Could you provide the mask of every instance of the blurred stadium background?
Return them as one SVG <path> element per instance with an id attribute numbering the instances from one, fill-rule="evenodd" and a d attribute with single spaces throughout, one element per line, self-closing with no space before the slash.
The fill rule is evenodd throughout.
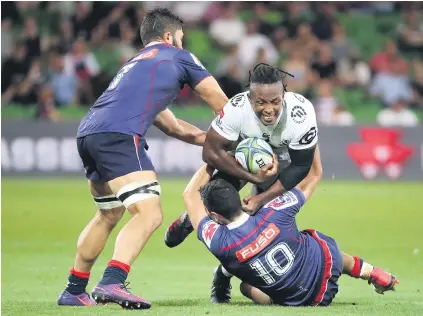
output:
<path id="1" fill-rule="evenodd" d="M 157 6 L 168 6 L 185 20 L 184 47 L 194 53 L 218 80 L 226 94 L 231 97 L 245 89 L 249 71 L 258 61 L 273 64 L 295 75 L 294 79 L 287 78 L 288 90 L 303 94 L 313 102 L 317 114 L 325 179 L 297 221 L 301 228 L 314 227 L 336 238 L 343 250 L 364 256 L 367 260 L 398 274 L 401 281 L 398 292 L 376 298 L 364 285 L 348 279 L 341 280 L 341 291 L 332 311 L 319 311 L 317 315 L 357 313 L 361 315 L 421 315 L 423 298 L 423 240 L 419 234 L 423 229 L 422 201 L 423 181 L 423 26 L 421 2 L 194 2 L 28 2 L 1 2 L 1 5 L 2 170 L 2 311 L 4 315 L 98 315 L 94 313 L 54 308 L 55 299 L 65 284 L 67 272 L 72 264 L 77 236 L 95 211 L 88 193 L 74 139 L 79 120 L 108 85 L 122 63 L 143 46 L 139 36 L 139 26 L 146 11 Z M 153 313 L 179 315 L 212 313 L 276 315 L 281 312 L 273 309 L 256 310 L 244 305 L 239 292 L 234 285 L 235 307 L 210 307 L 207 300 L 214 260 L 193 237 L 177 249 L 167 250 L 162 241 L 164 229 L 183 209 L 181 194 L 189 178 L 201 163 L 201 149 L 167 138 L 153 128 L 147 136 L 150 147 L 149 153 L 156 166 L 163 188 L 164 225 L 153 237 L 134 266 L 130 277 L 133 289 L 157 303 Z M 206 129 L 214 115 L 189 88 L 185 88 L 171 108 L 178 116 Z M 99 277 L 114 247 L 111 241 L 93 271 L 93 280 Z M 306 308 L 300 314 L 317 313 Z M 102 315 L 116 312 L 103 309 Z"/>
<path id="2" fill-rule="evenodd" d="M 186 21 L 184 47 L 194 53 L 218 80 L 229 97 L 242 91 L 248 78 L 248 70 L 259 61 L 279 66 L 295 75 L 295 79 L 288 79 L 288 89 L 302 94 L 314 101 L 321 125 L 349 125 L 359 122 L 393 123 L 387 112 L 397 112 L 395 123 L 406 126 L 415 125 L 423 107 L 423 26 L 420 12 L 422 3 L 398 2 L 344 2 L 326 3 L 286 2 L 82 2 L 22 2 L 2 2 L 1 52 L 2 62 L 2 111 L 5 118 L 34 117 L 45 120 L 66 120 L 80 117 L 102 92 L 123 62 L 130 58 L 142 45 L 139 33 L 139 25 L 146 11 L 156 6 L 169 6 Z M 204 110 L 199 99 L 187 87 L 182 92 L 175 107 L 183 114 L 193 118 L 210 116 L 210 111 Z"/>

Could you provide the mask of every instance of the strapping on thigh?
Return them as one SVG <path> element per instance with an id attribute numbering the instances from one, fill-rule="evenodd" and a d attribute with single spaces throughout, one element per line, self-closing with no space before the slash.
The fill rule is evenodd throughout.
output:
<path id="1" fill-rule="evenodd" d="M 139 182 L 133 182 L 124 186 L 120 189 L 116 195 L 126 208 L 135 203 L 141 201 L 149 199 L 155 197 L 160 196 L 161 188 L 158 182 L 159 181 L 143 182 L 137 181 Z"/>
<path id="2" fill-rule="evenodd" d="M 94 201 L 98 208 L 98 209 L 103 210 L 110 210 L 116 208 L 122 207 L 123 205 L 123 203 L 114 195 L 106 195 L 108 196 L 95 197 L 93 196 Z"/>

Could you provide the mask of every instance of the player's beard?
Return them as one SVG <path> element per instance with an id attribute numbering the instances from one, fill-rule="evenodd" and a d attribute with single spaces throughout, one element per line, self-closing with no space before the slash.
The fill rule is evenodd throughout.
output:
<path id="1" fill-rule="evenodd" d="M 174 34 L 172 37 L 172 45 L 175 47 L 182 49 L 182 42 L 180 46 L 176 40 L 176 38 Z"/>

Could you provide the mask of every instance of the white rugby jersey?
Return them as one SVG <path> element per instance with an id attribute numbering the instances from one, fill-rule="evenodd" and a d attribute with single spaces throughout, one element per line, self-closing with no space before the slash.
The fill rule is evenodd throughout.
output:
<path id="1" fill-rule="evenodd" d="M 286 92 L 284 96 L 284 104 L 281 112 L 275 124 L 265 126 L 256 115 L 253 110 L 249 97 L 249 91 L 234 96 L 225 106 L 218 116 L 212 122 L 211 127 L 219 134 L 223 137 L 231 141 L 235 141 L 251 137 L 257 137 L 265 140 L 272 146 L 275 153 L 279 156 L 279 160 L 284 161 L 289 161 L 288 147 L 294 150 L 300 150 L 310 148 L 318 142 L 316 118 L 314 108 L 311 102 L 302 95 L 290 92 Z"/>

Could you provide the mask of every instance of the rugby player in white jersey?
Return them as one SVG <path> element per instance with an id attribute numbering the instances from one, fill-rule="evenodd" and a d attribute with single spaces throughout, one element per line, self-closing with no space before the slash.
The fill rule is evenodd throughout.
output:
<path id="1" fill-rule="evenodd" d="M 286 73 L 275 67 L 265 64 L 258 64 L 250 75 L 249 90 L 239 94 L 232 98 L 212 123 L 207 135 L 203 150 L 203 160 L 219 171 L 212 178 L 223 178 L 231 183 L 238 191 L 248 182 L 253 183 L 253 192 L 243 200 L 243 210 L 253 213 L 260 207 L 283 193 L 293 188 L 307 176 L 313 163 L 314 155 L 318 142 L 316 117 L 314 108 L 310 101 L 301 95 L 287 91 L 283 79 Z M 273 164 L 264 168 L 257 174 L 250 173 L 241 167 L 231 155 L 230 151 L 234 149 L 241 140 L 250 137 L 258 137 L 267 141 L 272 147 L 277 157 Z M 193 230 L 188 216 L 186 212 L 169 226 L 165 238 L 165 242 L 168 247 L 174 247 L 180 244 Z M 220 265 L 213 280 L 211 300 L 214 303 L 221 303 L 230 301 L 230 287 L 228 275 Z"/>

